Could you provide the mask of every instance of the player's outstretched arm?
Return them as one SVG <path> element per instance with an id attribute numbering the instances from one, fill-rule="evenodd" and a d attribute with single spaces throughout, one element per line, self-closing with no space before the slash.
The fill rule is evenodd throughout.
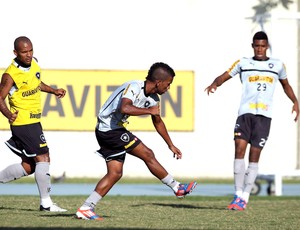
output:
<path id="1" fill-rule="evenodd" d="M 59 98 L 63 98 L 65 95 L 66 94 L 66 90 L 61 88 L 57 89 L 55 89 L 49 86 L 43 82 L 41 82 L 40 88 L 41 86 L 41 91 L 44 92 L 54 94 Z"/>
<path id="2" fill-rule="evenodd" d="M 217 89 L 217 87 L 221 86 L 224 82 L 230 79 L 231 77 L 226 70 L 224 73 L 219 76 L 213 81 L 211 85 L 208 86 L 205 90 L 209 96 L 210 93 L 214 93 Z"/>

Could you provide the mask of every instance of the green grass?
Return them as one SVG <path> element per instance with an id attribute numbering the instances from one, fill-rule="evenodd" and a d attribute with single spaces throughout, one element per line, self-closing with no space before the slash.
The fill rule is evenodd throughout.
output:
<path id="1" fill-rule="evenodd" d="M 300 197 L 276 197 L 272 196 L 266 197 L 252 197 L 245 211 L 231 211 L 224 209 L 232 199 L 229 196 L 213 197 L 189 196 L 181 200 L 171 196 L 110 196 L 108 195 L 98 204 L 95 211 L 105 217 L 104 221 L 92 221 L 78 220 L 73 217 L 76 210 L 88 196 L 52 196 L 53 200 L 63 207 L 68 209 L 69 211 L 65 213 L 56 213 L 42 212 L 38 211 L 39 203 L 39 198 L 36 196 L 0 196 L 0 229 L 107 229 L 249 229 L 253 230 L 260 229 L 299 229 L 300 223 Z"/>
<path id="2" fill-rule="evenodd" d="M 202 184 L 233 184 L 233 178 L 175 178 L 179 181 L 185 182 L 188 181 L 196 181 Z M 120 181 L 118 181 L 118 184 L 161 184 L 161 183 L 157 178 L 153 177 L 149 177 L 145 178 L 141 177 L 122 177 Z M 99 180 L 101 178 L 89 178 L 85 177 L 79 178 L 69 178 L 67 177 L 64 181 L 64 183 L 89 183 L 96 184 Z M 30 177 L 24 177 L 18 180 L 10 182 L 13 183 L 35 183 L 34 177 L 32 176 L 28 176 Z M 283 179 L 283 183 L 292 184 L 296 184 L 294 183 L 300 184 L 300 177 L 296 177 L 294 178 L 293 177 L 289 178 Z M 261 179 L 261 183 L 266 183 L 266 181 L 262 180 Z"/>
<path id="3" fill-rule="evenodd" d="M 142 177 L 122 177 L 118 183 L 119 184 L 161 184 L 161 181 L 154 177 L 146 177 L 148 178 Z M 198 181 L 202 183 L 206 183 L 223 184 L 233 183 L 233 179 L 224 179 L 204 178 L 175 178 L 179 181 Z M 99 180 L 101 178 L 92 178 L 84 177 L 72 178 L 68 177 L 62 182 L 71 184 L 78 183 L 89 183 L 96 184 Z M 35 180 L 33 176 L 28 176 L 30 177 L 24 177 L 18 180 L 10 182 L 13 183 L 35 183 Z M 299 182 L 300 184 L 300 179 Z"/>

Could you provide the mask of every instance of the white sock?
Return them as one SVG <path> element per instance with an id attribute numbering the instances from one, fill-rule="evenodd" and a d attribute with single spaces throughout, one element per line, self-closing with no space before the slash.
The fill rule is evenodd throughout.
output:
<path id="1" fill-rule="evenodd" d="M 169 173 L 166 177 L 161 180 L 162 182 L 163 183 L 170 187 L 175 193 L 178 191 L 178 187 L 180 183 L 173 178 Z"/>
<path id="2" fill-rule="evenodd" d="M 235 191 L 242 191 L 244 190 L 244 186 L 245 170 L 245 164 L 244 159 L 235 159 L 234 162 L 234 177 Z"/>
<path id="3" fill-rule="evenodd" d="M 36 182 L 40 195 L 40 199 L 41 205 L 46 208 L 51 206 L 53 204 L 50 197 L 51 185 L 49 170 L 49 162 L 38 162 L 36 163 L 35 174 L 35 178 Z"/>
<path id="4" fill-rule="evenodd" d="M 235 194 L 236 196 L 241 197 L 242 197 L 243 191 L 239 190 L 240 191 L 236 191 Z"/>
<path id="5" fill-rule="evenodd" d="M 248 203 L 250 195 L 251 194 L 247 192 L 243 192 L 242 196 L 240 197 L 246 201 L 246 203 Z"/>
<path id="6" fill-rule="evenodd" d="M 13 164 L 9 166 L 0 172 L 0 183 L 6 183 L 20 178 L 28 175 L 27 173 L 20 163 L 16 163 L 18 164 Z"/>
<path id="7" fill-rule="evenodd" d="M 102 196 L 95 191 L 93 191 L 89 197 L 88 197 L 84 203 L 80 208 L 80 209 L 85 210 L 93 208 L 91 209 L 93 209 L 102 198 Z"/>
<path id="8" fill-rule="evenodd" d="M 48 208 L 48 207 L 52 206 L 53 203 L 50 197 L 46 197 L 48 198 L 41 198 L 41 204 L 44 208 Z"/>
<path id="9" fill-rule="evenodd" d="M 256 176 L 257 178 L 258 170 L 258 163 L 256 162 L 250 162 L 247 169 L 245 176 L 245 181 L 244 179 L 245 186 L 243 191 L 249 193 L 250 193 L 252 189 L 255 182 Z"/>

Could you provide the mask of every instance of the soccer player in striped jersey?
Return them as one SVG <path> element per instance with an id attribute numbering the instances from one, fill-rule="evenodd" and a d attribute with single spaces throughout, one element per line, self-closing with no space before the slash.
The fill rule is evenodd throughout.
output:
<path id="1" fill-rule="evenodd" d="M 266 56 L 269 47 L 268 36 L 264 31 L 258 31 L 253 37 L 252 47 L 254 52 L 254 56 L 249 58 L 242 58 L 234 63 L 229 69 L 219 76 L 205 89 L 208 95 L 215 92 L 223 83 L 239 74 L 242 85 L 242 95 L 239 109 L 234 131 L 235 151 L 234 168 L 234 177 L 235 191 L 234 198 L 227 208 L 231 210 L 244 210 L 248 202 L 251 191 L 258 173 L 258 164 L 261 152 L 268 138 L 271 123 L 273 102 L 273 95 L 277 81 L 280 82 L 287 97 L 293 102 L 292 112 L 295 112 L 295 121 L 297 121 L 299 116 L 299 106 L 298 101 L 291 86 L 288 81 L 285 66 L 281 60 Z M 248 144 L 250 144 L 248 168 L 246 168 L 244 158 Z"/>

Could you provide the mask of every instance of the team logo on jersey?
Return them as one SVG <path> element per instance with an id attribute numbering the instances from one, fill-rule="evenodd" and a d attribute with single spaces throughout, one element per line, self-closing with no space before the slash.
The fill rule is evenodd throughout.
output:
<path id="1" fill-rule="evenodd" d="M 44 143 L 46 143 L 46 140 L 44 134 L 41 134 L 40 136 L 40 140 Z"/>
<path id="2" fill-rule="evenodd" d="M 123 133 L 120 138 L 121 140 L 125 142 L 129 142 L 130 138 L 128 134 L 127 133 Z"/>
<path id="3" fill-rule="evenodd" d="M 36 75 L 37 78 L 40 79 L 40 72 L 37 72 Z"/>
<path id="4" fill-rule="evenodd" d="M 150 106 L 150 102 L 148 101 L 147 100 L 144 104 L 145 109 L 146 108 Z"/>
<path id="5" fill-rule="evenodd" d="M 274 66 L 274 64 L 272 63 L 267 64 L 270 66 L 268 67 L 272 69 Z"/>

